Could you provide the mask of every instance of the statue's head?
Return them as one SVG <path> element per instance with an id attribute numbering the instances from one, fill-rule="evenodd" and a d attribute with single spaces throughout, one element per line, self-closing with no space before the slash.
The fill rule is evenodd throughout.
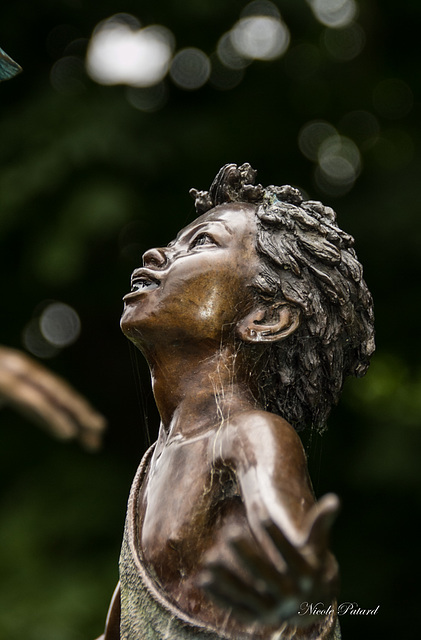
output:
<path id="1" fill-rule="evenodd" d="M 268 318 L 286 309 L 298 311 L 299 321 L 290 316 L 288 335 L 261 335 L 266 331 L 264 318 L 244 325 L 242 340 L 250 344 L 264 341 L 267 347 L 260 361 L 258 385 L 264 407 L 286 419 L 298 429 L 311 425 L 322 431 L 331 408 L 337 402 L 346 376 L 363 376 L 368 369 L 370 357 L 375 350 L 372 297 L 364 281 L 362 267 L 353 248 L 354 239 L 338 227 L 334 210 L 317 201 L 304 201 L 299 191 L 289 186 L 270 186 L 266 188 L 255 184 L 255 171 L 248 165 L 227 164 L 217 174 L 208 192 L 191 191 L 198 213 L 203 213 L 223 203 L 234 202 L 251 203 L 255 205 L 256 225 L 256 248 L 261 266 L 252 284 L 257 304 L 266 307 Z"/>
<path id="2" fill-rule="evenodd" d="M 179 233 L 176 239 L 164 248 L 150 250 L 143 255 L 143 267 L 134 271 L 132 278 L 132 292 L 126 296 L 122 324 L 123 331 L 147 355 L 159 344 L 170 351 L 176 347 L 184 350 L 188 368 L 188 354 L 200 348 L 217 351 L 223 344 L 232 345 L 250 367 L 250 378 L 264 408 L 282 416 L 298 429 L 308 426 L 322 430 L 332 405 L 337 402 L 345 377 L 349 375 L 361 376 L 366 372 L 374 346 L 372 300 L 362 276 L 362 268 L 352 247 L 354 239 L 336 226 L 334 211 L 318 202 L 303 200 L 299 191 L 289 186 L 264 188 L 254 184 L 255 171 L 247 164 L 240 166 L 229 164 L 220 169 L 208 192 L 192 191 L 199 217 Z"/>

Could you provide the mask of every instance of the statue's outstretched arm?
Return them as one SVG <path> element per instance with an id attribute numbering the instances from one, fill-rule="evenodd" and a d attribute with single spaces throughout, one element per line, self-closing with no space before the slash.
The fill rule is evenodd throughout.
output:
<path id="1" fill-rule="evenodd" d="M 229 531 L 227 543 L 233 551 L 239 564 L 228 565 L 215 548 L 209 552 L 201 583 L 211 596 L 226 608 L 231 608 L 234 615 L 248 622 L 255 620 L 270 624 L 276 624 L 286 621 L 298 624 L 308 624 L 315 621 L 310 615 L 298 615 L 302 602 L 325 603 L 327 608 L 336 597 L 338 578 L 337 564 L 328 547 L 330 529 L 339 507 L 339 499 L 332 493 L 315 502 L 307 472 L 305 455 L 298 437 L 288 424 L 274 416 L 255 413 L 254 424 L 237 427 L 230 444 L 222 443 L 221 452 L 229 466 L 234 466 L 252 535 L 252 539 L 235 526 Z M 254 416 L 243 416 L 247 422 Z"/>

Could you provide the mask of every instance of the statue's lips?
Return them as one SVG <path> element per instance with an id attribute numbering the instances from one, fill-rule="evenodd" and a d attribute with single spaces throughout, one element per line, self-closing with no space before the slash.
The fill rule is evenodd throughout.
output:
<path id="1" fill-rule="evenodd" d="M 160 280 L 159 280 L 145 271 L 137 271 L 132 275 L 131 284 L 131 289 L 130 293 L 126 294 L 122 300 L 126 300 L 135 297 L 139 294 L 147 292 L 158 288 L 160 284 Z"/>

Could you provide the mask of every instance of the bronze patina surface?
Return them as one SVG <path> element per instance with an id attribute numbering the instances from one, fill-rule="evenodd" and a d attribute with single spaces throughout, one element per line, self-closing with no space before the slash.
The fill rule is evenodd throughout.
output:
<path id="1" fill-rule="evenodd" d="M 337 227 L 333 210 L 315 201 L 304 201 L 298 191 L 288 186 L 263 188 L 254 184 L 254 172 L 249 165 L 225 165 L 218 174 L 208 192 L 192 191 L 200 217 L 183 229 L 169 246 L 145 252 L 142 267 L 132 273 L 132 291 L 125 296 L 121 327 L 126 336 L 140 349 L 149 364 L 154 395 L 161 418 L 159 438 L 142 463 L 132 488 L 120 564 L 121 585 L 110 611 L 105 640 L 157 640 L 165 638 L 312 639 L 340 638 L 335 612 L 325 617 L 298 615 L 302 601 L 334 603 L 338 588 L 338 565 L 328 547 L 329 532 L 338 508 L 338 498 L 330 493 L 316 502 L 307 470 L 306 457 L 297 431 L 306 427 L 323 430 L 331 406 L 336 403 L 346 375 L 364 375 L 374 348 L 372 303 L 350 236 Z"/>

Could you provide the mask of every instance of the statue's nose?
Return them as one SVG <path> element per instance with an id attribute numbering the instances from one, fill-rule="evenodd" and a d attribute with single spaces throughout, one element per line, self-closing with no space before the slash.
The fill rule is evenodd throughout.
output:
<path id="1" fill-rule="evenodd" d="M 164 267 L 167 263 L 168 259 L 164 249 L 158 248 L 154 248 L 145 252 L 143 256 L 143 266 L 146 267 L 158 268 L 160 269 Z"/>

